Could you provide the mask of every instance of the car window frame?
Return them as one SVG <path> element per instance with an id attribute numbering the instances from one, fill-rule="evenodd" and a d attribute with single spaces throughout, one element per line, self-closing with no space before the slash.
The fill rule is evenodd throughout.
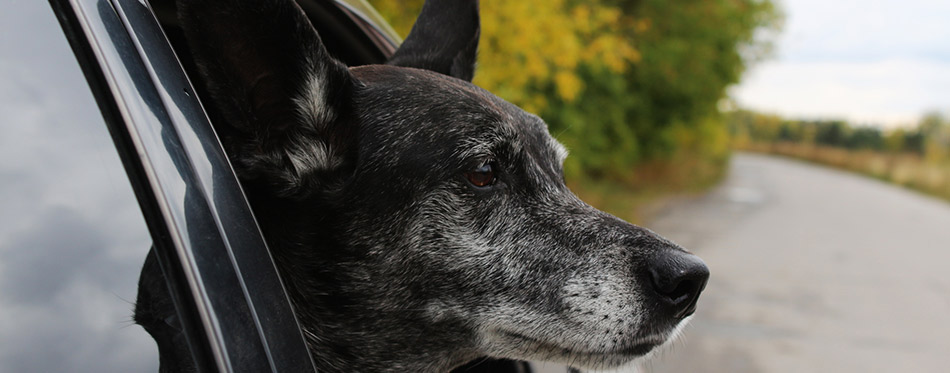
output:
<path id="1" fill-rule="evenodd" d="M 245 196 L 206 113 L 150 5 L 145 0 L 49 0 L 96 99 L 138 201 L 154 244 L 154 248 L 199 372 L 293 372 L 316 371 L 291 304 Z M 335 2 L 341 11 L 352 19 L 353 24 L 373 40 L 383 57 L 391 54 L 397 44 L 391 32 L 369 20 L 354 7 Z"/>

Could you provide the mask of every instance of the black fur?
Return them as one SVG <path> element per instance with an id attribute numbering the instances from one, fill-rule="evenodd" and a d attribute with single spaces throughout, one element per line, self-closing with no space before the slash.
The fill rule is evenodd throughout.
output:
<path id="1" fill-rule="evenodd" d="M 478 38 L 478 5 L 476 1 L 429 0 L 414 29 L 389 64 L 348 68 L 329 57 L 302 11 L 291 0 L 231 1 L 181 1 L 182 25 L 211 97 L 209 106 L 223 118 L 216 123 L 264 233 L 319 369 L 327 372 L 360 371 L 446 371 L 486 357 L 553 361 L 585 367 L 605 368 L 627 363 L 669 340 L 691 312 L 709 274 L 701 261 L 662 237 L 597 210 L 577 199 L 564 185 L 561 164 L 566 154 L 540 119 L 471 84 Z M 155 307 L 156 282 L 146 280 L 144 271 L 136 317 L 162 346 L 174 332 L 174 324 L 146 314 Z M 468 175 L 490 166 L 495 179 L 490 185 L 474 186 Z M 512 369 L 523 369 L 518 363 L 498 362 Z M 172 327 L 168 333 L 157 332 L 155 325 Z M 472 363 L 471 367 L 493 367 L 492 363 Z"/>
<path id="2" fill-rule="evenodd" d="M 454 2 L 430 1 L 425 3 L 420 15 L 406 40 L 387 63 L 391 65 L 426 69 L 468 81 L 472 80 L 475 70 L 475 63 L 480 31 L 478 5 L 478 0 L 463 0 Z M 454 15 L 446 18 L 447 13 Z M 438 43 L 431 43 L 435 40 L 441 41 Z"/>

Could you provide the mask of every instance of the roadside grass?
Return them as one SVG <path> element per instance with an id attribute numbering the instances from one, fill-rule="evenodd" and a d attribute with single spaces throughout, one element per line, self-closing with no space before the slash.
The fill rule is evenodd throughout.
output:
<path id="1" fill-rule="evenodd" d="M 737 146 L 737 150 L 741 150 L 785 156 L 854 172 L 915 190 L 950 201 L 950 161 L 946 160 L 938 161 L 928 160 L 916 154 L 904 153 L 885 153 L 866 150 L 850 150 L 840 148 L 788 142 L 776 143 L 753 143 Z"/>
<path id="2" fill-rule="evenodd" d="M 662 199 L 663 194 L 654 189 L 637 188 L 618 182 L 603 180 L 582 180 L 568 182 L 569 187 L 583 201 L 597 208 L 634 224 L 642 223 L 648 215 L 649 206 Z"/>
<path id="3" fill-rule="evenodd" d="M 632 176 L 627 181 L 622 181 L 600 178 L 589 178 L 579 177 L 568 179 L 567 184 L 575 194 L 588 204 L 634 224 L 641 224 L 648 220 L 669 201 L 681 197 L 699 194 L 718 184 L 724 176 L 728 165 L 728 156 L 713 160 L 696 157 L 680 156 L 676 161 L 667 161 L 647 162 L 630 171 Z"/>

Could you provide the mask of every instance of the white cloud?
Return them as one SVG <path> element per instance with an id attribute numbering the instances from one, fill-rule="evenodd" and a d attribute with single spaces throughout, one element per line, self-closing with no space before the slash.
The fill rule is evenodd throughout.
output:
<path id="1" fill-rule="evenodd" d="M 912 122 L 927 110 L 950 110 L 950 44 L 950 24 L 945 20 L 950 11 L 950 1 L 940 0 L 786 0 L 781 3 L 787 14 L 785 31 L 777 42 L 777 58 L 752 69 L 741 84 L 732 90 L 732 96 L 744 107 L 796 117 L 831 117 L 889 125 Z"/>
<path id="2" fill-rule="evenodd" d="M 733 96 L 742 107 L 748 107 L 792 117 L 830 117 L 847 119 L 857 122 L 867 122 L 891 125 L 913 122 L 925 111 L 950 108 L 950 63 L 895 59 L 876 62 L 776 62 L 766 63 L 750 71 L 744 83 L 733 91 Z"/>
<path id="3" fill-rule="evenodd" d="M 866 58 L 890 57 L 899 55 L 949 59 L 950 55 L 950 44 L 946 43 L 950 36 L 950 29 L 946 22 L 946 17 L 950 12 L 950 2 L 942 0 L 841 0 L 832 1 L 815 0 L 790 0 L 782 2 L 787 14 L 787 27 L 781 41 L 785 56 L 791 58 L 851 57 Z"/>

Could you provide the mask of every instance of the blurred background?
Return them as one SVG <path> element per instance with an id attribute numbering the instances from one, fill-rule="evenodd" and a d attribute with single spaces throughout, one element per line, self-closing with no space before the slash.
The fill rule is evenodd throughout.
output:
<path id="1" fill-rule="evenodd" d="M 482 5 L 482 35 L 475 83 L 545 118 L 556 137 L 572 150 L 566 169 L 574 190 L 618 215 L 638 222 L 637 207 L 670 192 L 705 191 L 725 176 L 733 150 L 781 154 L 853 170 L 946 198 L 950 192 L 950 127 L 946 114 L 950 107 L 950 30 L 945 20 L 950 4 L 934 0 L 815 1 L 811 0 L 688 0 L 672 2 L 657 0 L 527 0 L 514 2 L 484 1 Z M 403 37 L 408 33 L 424 1 L 369 0 Z"/>
<path id="2" fill-rule="evenodd" d="M 475 83 L 545 118 L 555 136 L 572 151 L 565 166 L 569 184 L 586 202 L 667 236 L 705 259 L 713 274 L 687 331 L 669 348 L 626 372 L 869 372 L 892 371 L 945 372 L 950 361 L 950 278 L 947 266 L 950 261 L 950 89 L 950 2 L 935 0 L 677 0 L 542 0 L 481 1 L 482 35 Z M 402 36 L 407 35 L 423 0 L 369 0 Z"/>
<path id="3" fill-rule="evenodd" d="M 728 118 L 720 108 L 729 103 L 726 89 L 738 83 L 749 67 L 769 56 L 783 23 L 783 14 L 772 1 L 671 1 L 653 0 L 613 1 L 528 0 L 524 1 L 483 1 L 481 5 L 482 32 L 475 83 L 531 112 L 537 113 L 548 122 L 551 132 L 572 151 L 564 168 L 574 190 L 588 201 L 602 206 L 617 216 L 639 221 L 635 207 L 670 191 L 700 191 L 714 184 L 724 176 L 731 151 Z M 371 0 L 372 4 L 402 36 L 407 35 L 424 1 Z"/>

